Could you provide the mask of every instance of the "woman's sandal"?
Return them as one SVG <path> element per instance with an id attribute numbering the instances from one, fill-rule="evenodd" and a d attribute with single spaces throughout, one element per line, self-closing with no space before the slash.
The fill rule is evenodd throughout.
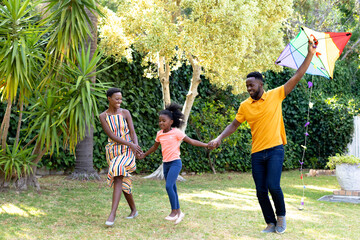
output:
<path id="1" fill-rule="evenodd" d="M 138 211 L 136 211 L 136 213 L 132 216 L 124 217 L 127 219 L 133 219 L 137 217 L 138 215 Z"/>

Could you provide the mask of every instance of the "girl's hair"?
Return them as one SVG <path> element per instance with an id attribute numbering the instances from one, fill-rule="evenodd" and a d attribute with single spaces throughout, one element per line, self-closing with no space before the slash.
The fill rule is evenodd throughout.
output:
<path id="1" fill-rule="evenodd" d="M 177 128 L 182 126 L 184 122 L 183 118 L 185 117 L 181 111 L 182 106 L 175 103 L 171 103 L 170 105 L 166 106 L 166 108 L 164 110 L 160 111 L 159 115 L 167 115 L 173 122 L 172 127 L 177 127 Z"/>
<path id="2" fill-rule="evenodd" d="M 120 89 L 118 88 L 109 88 L 106 93 L 107 98 L 108 97 L 110 97 L 115 93 L 120 92 L 121 93 Z"/>

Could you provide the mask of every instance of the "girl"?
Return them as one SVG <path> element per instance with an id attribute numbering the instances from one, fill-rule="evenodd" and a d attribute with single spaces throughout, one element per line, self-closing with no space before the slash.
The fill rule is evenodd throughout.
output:
<path id="1" fill-rule="evenodd" d="M 163 160 L 163 169 L 166 182 L 166 190 L 168 194 L 171 206 L 171 213 L 164 219 L 171 221 L 175 221 L 175 225 L 181 222 L 185 215 L 180 209 L 177 191 L 176 182 L 178 175 L 181 172 L 182 164 L 180 157 L 180 145 L 182 140 L 195 146 L 203 147 L 207 147 L 208 144 L 192 139 L 186 136 L 185 133 L 178 129 L 183 123 L 183 115 L 180 109 L 182 107 L 176 104 L 171 104 L 159 113 L 159 124 L 160 130 L 157 134 L 154 145 L 146 152 L 140 155 L 139 159 L 143 159 L 151 153 L 155 151 L 161 143 L 161 145 Z"/>
<path id="2" fill-rule="evenodd" d="M 110 88 L 107 92 L 107 98 L 109 102 L 109 106 L 107 110 L 100 114 L 100 118 L 101 124 L 105 132 L 108 136 L 108 143 L 106 146 L 106 158 L 109 165 L 107 180 L 109 186 L 113 188 L 112 206 L 110 214 L 105 224 L 107 226 L 111 226 L 114 224 L 116 213 L 122 192 L 123 192 L 131 210 L 130 214 L 127 218 L 129 219 L 134 218 L 138 215 L 132 194 L 132 182 L 130 177 L 130 173 L 136 170 L 135 156 L 134 153 L 138 154 L 142 153 L 140 146 L 139 148 L 137 137 L 134 128 L 131 115 L 129 111 L 120 107 L 122 100 L 122 94 L 118 88 Z"/>

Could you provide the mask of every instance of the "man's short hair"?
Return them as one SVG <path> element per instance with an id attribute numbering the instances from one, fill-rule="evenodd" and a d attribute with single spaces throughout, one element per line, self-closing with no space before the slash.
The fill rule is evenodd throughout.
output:
<path id="1" fill-rule="evenodd" d="M 254 77 L 254 78 L 263 82 L 264 82 L 264 80 L 262 74 L 259 72 L 252 72 L 248 74 L 247 77 L 248 78 Z"/>

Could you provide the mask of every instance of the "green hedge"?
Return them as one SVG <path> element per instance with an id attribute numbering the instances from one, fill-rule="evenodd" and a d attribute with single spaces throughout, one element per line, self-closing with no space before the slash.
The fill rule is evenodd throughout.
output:
<path id="1" fill-rule="evenodd" d="M 309 96 L 307 81 L 311 80 L 314 84 L 312 96 L 313 107 L 310 111 L 310 121 L 304 167 L 323 168 L 329 156 L 344 152 L 350 140 L 353 129 L 353 116 L 359 108 L 359 103 L 358 99 L 360 86 L 360 71 L 355 72 L 354 67 L 341 62 L 336 68 L 334 80 L 328 80 L 324 78 L 307 75 L 283 102 L 283 113 L 288 142 L 286 149 L 284 168 L 289 169 L 298 168 L 302 155 L 302 146 L 304 142 L 304 125 L 307 120 L 307 115 Z M 97 77 L 104 82 L 114 82 L 113 86 L 121 89 L 123 94 L 123 107 L 129 110 L 132 114 L 135 128 L 141 147 L 146 150 L 153 145 L 158 128 L 158 113 L 162 108 L 162 102 L 161 87 L 158 79 L 148 79 L 144 77 L 144 68 L 141 64 L 142 55 L 134 53 L 134 59 L 132 63 L 121 62 L 116 64 L 109 70 Z M 217 136 L 234 118 L 240 102 L 247 98 L 249 94 L 233 95 L 230 88 L 223 90 L 211 85 L 207 79 L 203 79 L 198 89 L 199 94 L 194 104 L 186 132 L 189 137 L 206 142 Z M 251 136 L 249 127 L 247 123 L 243 123 L 235 134 L 226 139 L 217 150 L 210 152 L 203 148 L 194 147 L 186 143 L 181 144 L 181 148 L 184 171 L 207 172 L 211 171 L 210 162 L 215 167 L 216 171 L 247 171 L 251 169 L 250 155 L 251 147 Z M 173 101 L 183 104 L 190 84 L 191 74 L 191 67 L 185 65 L 172 73 L 170 81 L 171 97 Z M 107 137 L 103 131 L 98 120 L 94 133 L 94 165 L 96 169 L 102 169 L 107 167 L 104 148 L 107 142 Z M 74 166 L 74 156 L 70 155 L 66 149 L 60 149 L 60 153 L 52 156 L 45 156 L 39 166 L 45 166 L 49 169 L 59 169 L 71 170 Z M 271 89 L 283 84 L 294 74 L 293 70 L 285 68 L 281 73 L 268 72 L 264 73 L 266 81 L 265 88 Z M 159 150 L 143 160 L 137 160 L 137 172 L 153 172 L 161 163 L 161 151 Z M 11 120 L 9 143 L 14 140 L 18 115 L 14 106 Z M 100 99 L 99 111 L 104 111 L 107 107 L 107 101 Z M 0 118 L 5 111 L 6 104 L 1 104 Z M 112 64 L 114 60 L 108 59 L 106 65 Z M 22 126 L 27 126 L 25 121 Z"/>
<path id="2" fill-rule="evenodd" d="M 286 151 L 284 167 L 290 169 L 299 167 L 299 162 L 302 158 L 303 148 L 300 146 L 305 144 L 305 128 L 304 126 L 307 121 L 307 115 L 310 93 L 307 82 L 312 81 L 314 85 L 311 100 L 313 107 L 309 112 L 309 120 L 310 124 L 308 128 L 309 135 L 307 139 L 304 167 L 319 168 L 324 168 L 328 157 L 336 154 L 345 152 L 348 144 L 351 140 L 354 126 L 353 119 L 355 112 L 355 106 L 347 101 L 351 96 L 351 92 L 344 94 L 341 100 L 335 101 L 330 96 L 339 92 L 347 93 L 342 90 L 348 86 L 337 83 L 338 79 L 342 79 L 343 76 L 337 76 L 336 80 L 331 80 L 310 75 L 306 75 L 292 92 L 286 98 L 283 103 L 283 112 L 288 142 L 285 148 Z M 277 74 L 269 71 L 265 74 L 267 86 L 270 89 L 285 83 L 295 72 L 290 69 L 285 69 L 282 73 Z"/>

